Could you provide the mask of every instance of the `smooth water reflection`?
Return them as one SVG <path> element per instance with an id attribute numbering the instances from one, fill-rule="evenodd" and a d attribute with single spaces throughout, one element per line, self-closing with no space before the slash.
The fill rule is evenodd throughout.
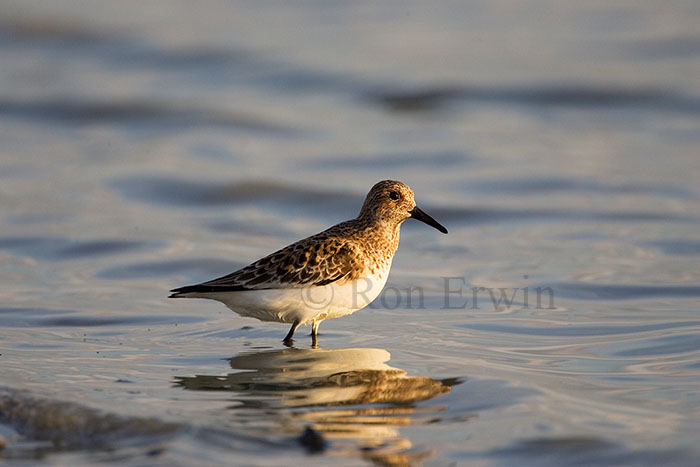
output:
<path id="1" fill-rule="evenodd" d="M 311 427 L 329 441 L 331 454 L 360 455 L 394 465 L 427 457 L 431 452 L 421 451 L 404 452 L 413 447 L 411 442 L 399 433 L 398 427 L 429 422 L 437 411 L 447 410 L 447 406 L 420 407 L 420 402 L 449 393 L 453 385 L 461 383 L 456 379 L 438 380 L 426 377 L 408 376 L 406 371 L 389 366 L 390 353 L 385 350 L 369 348 L 327 349 L 301 349 L 291 348 L 240 354 L 230 359 L 231 368 L 238 371 L 224 376 L 214 375 L 201 375 L 177 378 L 177 383 L 187 390 L 232 392 L 230 414 L 238 424 L 247 425 L 249 434 L 256 430 L 261 436 L 295 434 L 305 427 Z"/>

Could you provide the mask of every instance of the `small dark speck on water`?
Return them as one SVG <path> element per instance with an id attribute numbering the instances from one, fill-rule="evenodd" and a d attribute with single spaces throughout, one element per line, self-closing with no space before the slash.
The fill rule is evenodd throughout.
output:
<path id="1" fill-rule="evenodd" d="M 299 443 L 306 448 L 309 453 L 316 453 L 323 452 L 326 448 L 326 442 L 322 434 L 315 430 L 308 425 L 302 435 L 298 439 Z"/>
<path id="2" fill-rule="evenodd" d="M 160 455 L 165 452 L 165 449 L 163 448 L 156 448 L 149 450 L 147 453 L 147 455 L 151 457 L 155 457 Z"/>

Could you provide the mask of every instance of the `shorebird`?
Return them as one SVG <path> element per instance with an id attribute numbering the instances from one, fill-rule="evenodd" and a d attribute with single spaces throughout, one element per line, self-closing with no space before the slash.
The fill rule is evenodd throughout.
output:
<path id="1" fill-rule="evenodd" d="M 312 323 L 312 344 L 316 345 L 319 325 L 323 320 L 347 315 L 365 307 L 378 296 L 385 285 L 398 244 L 401 224 L 409 218 L 417 219 L 446 234 L 447 229 L 416 206 L 412 189 L 400 181 L 384 180 L 374 185 L 369 192 L 357 217 L 333 226 L 326 230 L 296 242 L 225 276 L 198 284 L 173 289 L 169 298 L 202 298 L 220 301 L 239 315 L 265 321 L 292 324 L 283 342 L 290 346 L 298 325 Z"/>

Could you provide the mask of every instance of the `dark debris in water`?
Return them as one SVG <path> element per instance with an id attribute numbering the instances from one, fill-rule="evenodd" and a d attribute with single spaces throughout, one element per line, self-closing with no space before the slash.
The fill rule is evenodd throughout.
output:
<path id="1" fill-rule="evenodd" d="M 324 451 L 327 446 L 327 442 L 324 437 L 323 434 L 309 426 L 308 425 L 300 437 L 299 435 L 298 442 L 310 453 L 320 453 Z"/>

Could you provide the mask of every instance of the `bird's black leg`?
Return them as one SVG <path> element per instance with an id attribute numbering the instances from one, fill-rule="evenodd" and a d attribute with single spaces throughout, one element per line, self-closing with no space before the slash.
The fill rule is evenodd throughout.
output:
<path id="1" fill-rule="evenodd" d="M 293 336 L 295 331 L 299 325 L 300 323 L 297 319 L 292 325 L 290 330 L 286 336 L 283 341 L 286 345 L 291 345 L 293 341 Z"/>
<path id="2" fill-rule="evenodd" d="M 312 331 L 311 335 L 312 339 L 312 347 L 316 348 L 318 341 L 318 328 L 320 324 L 320 321 L 314 321 L 312 325 Z"/>

